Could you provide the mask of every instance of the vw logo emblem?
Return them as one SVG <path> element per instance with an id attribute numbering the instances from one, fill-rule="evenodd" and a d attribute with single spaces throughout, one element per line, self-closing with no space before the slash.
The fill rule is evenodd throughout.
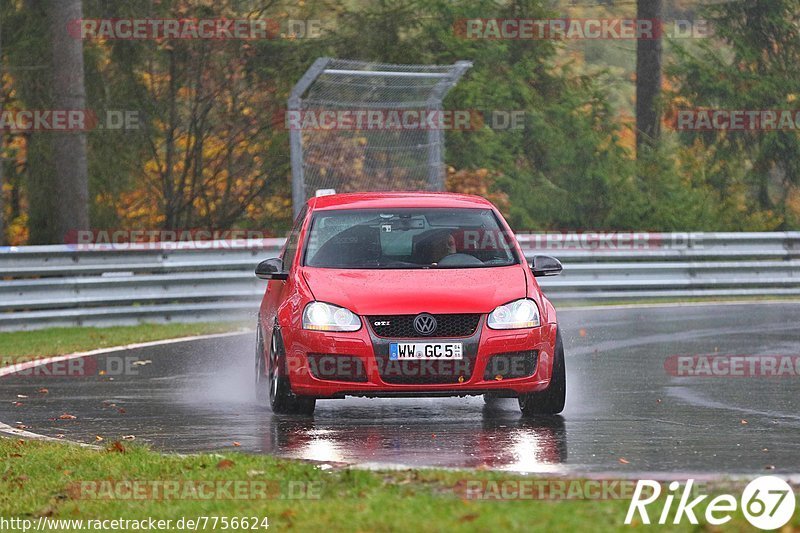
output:
<path id="1" fill-rule="evenodd" d="M 415 330 L 420 334 L 426 336 L 433 334 L 437 327 L 437 321 L 433 315 L 426 313 L 422 313 L 415 317 L 413 324 Z"/>

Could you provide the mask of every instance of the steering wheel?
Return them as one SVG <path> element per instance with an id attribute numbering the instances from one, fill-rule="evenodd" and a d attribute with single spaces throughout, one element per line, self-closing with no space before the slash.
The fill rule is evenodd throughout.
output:
<path id="1" fill-rule="evenodd" d="M 459 253 L 455 253 L 446 256 L 437 263 L 440 266 L 478 266 L 485 264 L 481 260 L 469 254 Z"/>

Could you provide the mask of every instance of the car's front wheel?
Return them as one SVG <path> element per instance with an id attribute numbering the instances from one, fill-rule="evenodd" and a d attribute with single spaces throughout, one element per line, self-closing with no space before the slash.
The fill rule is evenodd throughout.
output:
<path id="1" fill-rule="evenodd" d="M 259 331 L 257 335 L 256 368 L 256 393 L 259 400 L 264 403 L 268 402 L 273 412 L 277 414 L 295 414 L 310 415 L 314 412 L 316 402 L 315 398 L 306 397 L 294 395 L 291 391 L 289 379 L 281 370 L 285 363 L 285 351 L 281 335 L 276 328 L 271 337 L 270 345 L 265 357 L 265 347 L 263 337 Z"/>
<path id="2" fill-rule="evenodd" d="M 566 376 L 564 352 L 560 331 L 557 331 L 552 374 L 550 384 L 546 390 L 519 395 L 519 408 L 525 417 L 540 415 L 555 415 L 561 413 L 565 407 L 566 393 Z"/>
<path id="3" fill-rule="evenodd" d="M 269 391 L 268 384 L 265 360 L 264 343 L 260 325 L 256 329 L 255 370 L 254 368 L 255 378 L 254 390 L 257 402 L 262 405 L 268 403 L 269 399 L 268 392 Z"/>

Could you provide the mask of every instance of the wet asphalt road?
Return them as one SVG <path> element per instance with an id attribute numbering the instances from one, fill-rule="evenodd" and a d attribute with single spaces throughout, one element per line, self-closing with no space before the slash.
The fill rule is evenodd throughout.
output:
<path id="1" fill-rule="evenodd" d="M 652 308 L 561 310 L 560 317 L 567 356 L 568 402 L 563 418 L 522 421 L 514 399 L 489 409 L 480 397 L 433 399 L 355 399 L 319 401 L 314 418 L 280 417 L 254 403 L 252 391 L 253 346 L 251 334 L 145 348 L 82 360 L 92 377 L 10 376 L 0 379 L 0 421 L 13 426 L 20 424 L 37 433 L 92 443 L 99 434 L 109 441 L 129 434 L 161 450 L 188 451 L 231 449 L 322 461 L 368 464 L 487 468 L 540 473 L 701 473 L 749 474 L 766 472 L 794 474 L 800 472 L 800 377 L 744 378 L 675 377 L 665 370 L 664 360 L 675 354 L 800 355 L 800 303 L 682 306 Z M 61 414 L 74 415 L 77 419 L 59 420 Z M 126 363 L 129 372 L 119 374 Z"/>

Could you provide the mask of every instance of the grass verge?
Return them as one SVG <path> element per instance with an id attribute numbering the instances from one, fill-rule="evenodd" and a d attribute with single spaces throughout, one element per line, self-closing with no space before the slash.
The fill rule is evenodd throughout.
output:
<path id="1" fill-rule="evenodd" d="M 118 326 L 101 328 L 93 327 L 70 327 L 0 333 L 0 359 L 11 359 L 17 361 L 39 357 L 46 357 L 121 345 L 197 335 L 234 331 L 242 327 L 242 324 L 218 322 L 220 323 L 193 323 L 143 324 L 131 326 Z"/>
<path id="2" fill-rule="evenodd" d="M 52 519 L 172 519 L 172 531 L 180 518 L 217 517 L 267 517 L 271 530 L 323 531 L 613 531 L 627 528 L 623 523 L 628 505 L 628 498 L 612 500 L 477 500 L 463 496 L 465 483 L 512 482 L 532 479 L 498 472 L 425 470 L 373 471 L 336 468 L 325 470 L 311 463 L 236 453 L 183 456 L 158 454 L 144 447 L 113 443 L 104 452 L 55 443 L 0 438 L 0 517 L 36 520 L 42 516 Z M 205 498 L 211 491 L 218 496 L 230 480 L 248 488 L 232 493 L 234 497 Z M 738 512 L 724 530 L 750 530 L 746 521 Z M 163 499 L 168 482 L 179 482 L 176 495 Z M 663 499 L 647 509 L 656 520 L 663 507 Z M 680 526 L 670 526 L 670 530 L 698 530 L 686 521 Z M 77 530 L 63 523 L 58 526 L 61 531 Z M 149 492 L 141 487 L 156 487 Z M 193 492 L 190 487 L 206 489 Z M 212 530 L 210 521 L 204 530 Z"/>

